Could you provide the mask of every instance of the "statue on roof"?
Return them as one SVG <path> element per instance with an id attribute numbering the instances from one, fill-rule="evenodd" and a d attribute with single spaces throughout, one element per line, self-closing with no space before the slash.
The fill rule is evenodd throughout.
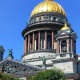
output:
<path id="1" fill-rule="evenodd" d="M 9 50 L 9 55 L 13 56 L 12 55 L 12 52 L 13 54 L 12 49 Z"/>
<path id="2" fill-rule="evenodd" d="M 13 54 L 12 49 L 9 50 L 8 58 L 14 59 L 12 58 L 14 58 L 12 54 Z"/>

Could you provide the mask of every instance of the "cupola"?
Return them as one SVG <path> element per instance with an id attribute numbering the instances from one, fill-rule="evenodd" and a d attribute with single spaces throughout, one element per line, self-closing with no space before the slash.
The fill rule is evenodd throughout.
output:
<path id="1" fill-rule="evenodd" d="M 63 28 L 60 30 L 70 30 L 70 26 L 69 28 L 66 23 L 65 23 Z"/>

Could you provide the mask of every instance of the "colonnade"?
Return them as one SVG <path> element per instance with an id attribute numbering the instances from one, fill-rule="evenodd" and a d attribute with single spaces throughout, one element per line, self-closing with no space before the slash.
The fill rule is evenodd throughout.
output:
<path id="1" fill-rule="evenodd" d="M 42 31 L 33 32 L 26 35 L 24 39 L 24 53 L 30 52 L 31 50 L 34 51 L 35 50 L 48 49 L 48 45 L 52 46 L 49 48 L 53 50 L 54 48 L 54 31 L 50 31 L 50 34 L 48 34 L 48 30 L 45 30 L 45 32 L 44 30 L 42 34 Z M 48 40 L 48 36 L 51 36 L 51 42 L 49 39 L 50 43 L 49 44 Z M 43 35 L 43 39 L 42 37 Z"/>

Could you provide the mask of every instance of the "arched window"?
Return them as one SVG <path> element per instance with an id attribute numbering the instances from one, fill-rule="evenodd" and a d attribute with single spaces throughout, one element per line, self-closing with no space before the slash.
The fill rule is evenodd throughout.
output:
<path id="1" fill-rule="evenodd" d="M 61 53 L 67 53 L 67 41 L 65 40 L 64 39 L 61 43 Z"/>

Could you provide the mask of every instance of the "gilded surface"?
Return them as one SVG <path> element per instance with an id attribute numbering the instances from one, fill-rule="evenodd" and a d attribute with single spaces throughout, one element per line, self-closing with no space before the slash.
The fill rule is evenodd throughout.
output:
<path id="1" fill-rule="evenodd" d="M 63 14 L 65 16 L 66 15 L 65 12 L 61 6 L 57 3 L 52 0 L 44 0 L 44 1 L 37 5 L 32 12 L 31 15 L 32 16 L 39 13 L 46 12 L 55 12 Z"/>
<path id="2" fill-rule="evenodd" d="M 70 26 L 69 28 L 66 23 L 65 23 L 64 27 L 60 30 L 70 30 Z"/>

